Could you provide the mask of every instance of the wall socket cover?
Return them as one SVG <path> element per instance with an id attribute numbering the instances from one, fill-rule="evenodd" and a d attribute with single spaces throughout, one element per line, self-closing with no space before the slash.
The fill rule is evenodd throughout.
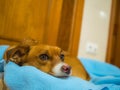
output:
<path id="1" fill-rule="evenodd" d="M 86 46 L 86 52 L 90 54 L 97 54 L 98 45 L 95 43 L 87 43 Z"/>

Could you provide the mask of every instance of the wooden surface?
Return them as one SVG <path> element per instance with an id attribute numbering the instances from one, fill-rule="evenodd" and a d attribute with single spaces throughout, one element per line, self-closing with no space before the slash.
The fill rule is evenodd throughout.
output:
<path id="1" fill-rule="evenodd" d="M 69 47 L 69 52 L 73 55 L 71 56 L 76 56 L 74 57 L 78 56 L 78 51 L 80 43 L 79 40 L 80 40 L 81 32 L 82 21 L 83 13 L 84 8 L 83 10 L 84 6 L 84 0 L 76 0 L 75 5 L 74 11 L 73 22 L 71 34 L 70 36 L 71 36 L 69 40 L 70 40 Z"/>
<path id="2" fill-rule="evenodd" d="M 46 18 L 47 9 L 48 4 L 48 0 L 0 0 L 1 3 L 1 1 L 4 2 L 0 4 L 4 4 L 3 3 L 5 4 L 4 8 L 5 8 L 4 12 L 0 12 L 2 13 L 2 19 L 1 17 L 2 25 L 1 23 L 0 27 L 2 27 L 0 31 L 1 31 L 0 36 L 2 37 L 6 37 L 12 39 L 21 40 L 21 38 L 25 37 L 29 37 L 40 40 L 41 42 L 43 38 L 43 36 Z"/>
<path id="3" fill-rule="evenodd" d="M 62 11 L 63 14 L 61 15 L 61 19 L 58 37 L 57 41 L 57 45 L 64 49 L 65 50 L 69 51 L 70 52 L 72 56 L 77 56 L 79 44 L 80 34 L 81 30 L 82 18 L 84 3 L 84 0 L 64 0 Z"/>
<path id="4" fill-rule="evenodd" d="M 41 43 L 44 44 L 55 45 L 60 47 L 65 50 L 70 52 L 72 56 L 77 56 L 78 48 L 80 33 L 80 28 L 82 20 L 82 16 L 84 0 L 0 0 L 0 28 L 1 26 L 0 33 L 0 44 L 15 44 L 21 41 L 25 38 L 31 38 L 37 40 Z"/>
<path id="5" fill-rule="evenodd" d="M 60 22 L 58 35 L 57 44 L 59 46 L 65 50 L 67 51 L 69 49 L 70 39 L 71 36 L 70 36 L 72 32 L 72 28 L 73 22 L 72 24 L 73 20 L 74 12 L 75 4 L 75 0 L 64 0 L 62 9 L 62 13 Z"/>
<path id="6" fill-rule="evenodd" d="M 115 28 L 116 32 L 115 35 L 116 33 L 115 37 L 116 35 L 115 40 L 114 51 L 113 53 L 114 57 L 113 55 L 114 59 L 113 57 L 114 60 L 112 60 L 112 64 L 116 65 L 116 66 L 120 67 L 120 39 L 119 41 L 120 37 L 120 0 L 118 0 L 117 3 L 117 14 L 116 18 L 117 16 L 116 20 L 116 24 Z"/>
<path id="7" fill-rule="evenodd" d="M 111 59 L 114 58 L 112 56 L 113 48 L 114 44 L 113 46 L 114 42 L 114 39 L 115 37 L 113 33 L 114 33 L 114 28 L 115 26 L 114 25 L 116 20 L 115 16 L 116 18 L 116 10 L 117 6 L 116 8 L 117 0 L 112 0 L 112 4 L 111 13 L 110 23 L 109 34 L 108 43 L 107 50 L 106 61 L 110 63 L 111 63 Z"/>
<path id="8" fill-rule="evenodd" d="M 2 80 L 0 78 L 0 90 L 2 90 L 3 85 L 2 84 Z"/>
<path id="9" fill-rule="evenodd" d="M 119 56 L 120 52 L 120 39 L 119 41 L 120 37 L 120 1 L 118 0 L 113 0 L 112 5 L 111 18 L 110 25 L 110 29 L 109 36 L 108 45 L 106 59 L 107 62 L 115 65 L 119 67 L 120 67 L 120 54 Z"/>
<path id="10" fill-rule="evenodd" d="M 59 38 L 58 35 L 59 30 L 59 26 L 61 18 L 62 12 L 61 14 L 63 5 L 63 0 L 50 0 L 52 1 L 50 5 L 49 6 L 49 13 L 47 17 L 48 20 L 46 24 L 48 25 L 45 30 L 47 31 L 44 33 L 44 43 L 46 44 L 53 45 L 57 45 L 57 38 Z"/>
<path id="11" fill-rule="evenodd" d="M 3 82 L 1 78 L 0 81 L 0 90 L 9 90 L 9 89 L 5 87 L 5 89 L 3 89 Z"/>

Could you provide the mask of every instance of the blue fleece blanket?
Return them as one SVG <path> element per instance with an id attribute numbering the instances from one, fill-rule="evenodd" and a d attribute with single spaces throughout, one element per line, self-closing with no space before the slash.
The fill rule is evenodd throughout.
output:
<path id="1" fill-rule="evenodd" d="M 81 58 L 81 61 L 90 75 L 91 76 L 91 80 L 90 81 L 86 81 L 76 77 L 62 78 L 57 78 L 47 74 L 39 70 L 34 67 L 30 66 L 23 66 L 21 67 L 12 62 L 9 62 L 4 68 L 4 63 L 3 56 L 4 52 L 8 46 L 0 46 L 0 72 L 3 72 L 4 70 L 5 76 L 5 81 L 7 85 L 10 89 L 11 90 L 120 90 L 120 69 L 112 65 L 96 61 L 84 58 Z"/>

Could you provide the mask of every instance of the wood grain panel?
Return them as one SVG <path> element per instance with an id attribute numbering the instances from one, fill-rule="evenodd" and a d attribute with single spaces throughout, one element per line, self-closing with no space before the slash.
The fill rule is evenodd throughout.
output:
<path id="1" fill-rule="evenodd" d="M 108 46 L 106 56 L 106 60 L 107 62 L 115 65 L 119 67 L 120 67 L 120 58 L 119 60 L 120 56 L 119 53 L 120 55 L 120 46 L 119 48 L 120 44 L 120 39 L 119 41 L 120 37 L 120 1 L 118 0 L 113 0 L 112 3 L 111 15 L 110 26 L 109 37 L 108 42 Z"/>
<path id="2" fill-rule="evenodd" d="M 79 40 L 80 30 L 82 19 L 82 15 L 84 0 L 0 0 L 0 44 L 11 44 L 15 42 L 17 43 L 25 38 L 31 38 L 37 40 L 41 43 L 43 44 L 56 45 L 67 51 L 69 51 L 73 56 L 77 56 Z"/>
<path id="3" fill-rule="evenodd" d="M 47 19 L 48 19 L 46 24 L 48 25 L 46 28 L 46 32 L 44 34 L 44 43 L 46 44 L 53 45 L 57 45 L 57 41 L 59 30 L 59 26 L 61 18 L 62 13 L 63 15 L 62 11 L 63 1 L 65 0 L 51 0 L 50 2 L 49 9 L 48 13 L 49 11 L 48 15 Z"/>
<path id="4" fill-rule="evenodd" d="M 59 27 L 59 32 L 57 41 L 57 45 L 59 46 L 70 53 L 73 56 L 77 56 L 78 52 L 79 41 L 81 29 L 82 20 L 83 10 L 84 4 L 84 0 L 64 0 L 63 4 L 62 11 L 61 19 Z"/>
<path id="5" fill-rule="evenodd" d="M 2 90 L 3 84 L 2 83 L 2 79 L 0 79 L 0 90 Z"/>
<path id="6" fill-rule="evenodd" d="M 112 0 L 112 4 L 111 13 L 110 22 L 109 33 L 108 42 L 107 49 L 106 58 L 106 62 L 111 63 L 111 61 L 113 58 L 112 53 L 113 55 L 113 51 L 114 45 L 115 37 L 113 33 L 114 33 L 114 31 L 115 25 L 114 27 L 116 19 L 115 17 L 116 17 L 117 1 L 118 0 Z"/>
<path id="7" fill-rule="evenodd" d="M 119 41 L 120 37 L 120 0 L 117 0 L 117 11 L 116 20 L 116 24 L 114 29 L 115 35 L 115 42 L 113 55 L 114 59 L 112 60 L 112 64 L 113 64 L 119 67 L 120 69 L 120 39 Z"/>
<path id="8" fill-rule="evenodd" d="M 75 0 L 64 0 L 62 8 L 62 10 L 61 14 L 62 12 L 61 19 L 59 27 L 59 31 L 57 41 L 57 45 L 67 51 L 68 51 L 70 42 L 70 36 L 72 28 L 72 26 L 73 22 L 72 24 L 73 17 L 73 13 L 75 4 Z"/>
<path id="9" fill-rule="evenodd" d="M 70 40 L 69 50 L 71 53 L 71 55 L 77 57 L 78 55 L 78 51 L 80 42 L 79 42 L 81 34 L 82 19 L 83 15 L 84 5 L 84 0 L 76 0 L 75 5 L 74 11 L 73 22 L 71 35 Z"/>
<path id="10" fill-rule="evenodd" d="M 48 2 L 49 4 L 48 0 L 1 0 L 1 4 L 5 4 L 1 6 L 0 7 L 5 10 L 4 11 L 3 13 L 2 9 L 0 13 L 1 17 L 1 22 L 3 22 L 0 27 L 2 27 L 1 30 L 0 36 L 3 37 L 7 37 L 12 39 L 13 38 L 19 40 L 20 40 L 26 37 L 29 37 L 42 41 L 43 37 L 44 29 L 46 26 L 45 26 L 47 10 L 48 8 Z"/>
<path id="11" fill-rule="evenodd" d="M 21 43 L 18 41 L 14 41 L 9 39 L 5 40 L 6 39 L 0 39 L 0 45 L 13 45 Z"/>

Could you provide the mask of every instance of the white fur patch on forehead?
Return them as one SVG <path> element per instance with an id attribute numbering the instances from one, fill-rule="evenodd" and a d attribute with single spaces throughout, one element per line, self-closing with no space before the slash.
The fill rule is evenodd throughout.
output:
<path id="1" fill-rule="evenodd" d="M 70 76 L 71 74 L 72 73 L 68 74 L 67 74 L 63 72 L 62 73 L 61 67 L 66 63 L 61 62 L 59 63 L 53 67 L 52 71 L 54 74 L 54 76 L 59 76 L 57 77 L 66 76 Z"/>

